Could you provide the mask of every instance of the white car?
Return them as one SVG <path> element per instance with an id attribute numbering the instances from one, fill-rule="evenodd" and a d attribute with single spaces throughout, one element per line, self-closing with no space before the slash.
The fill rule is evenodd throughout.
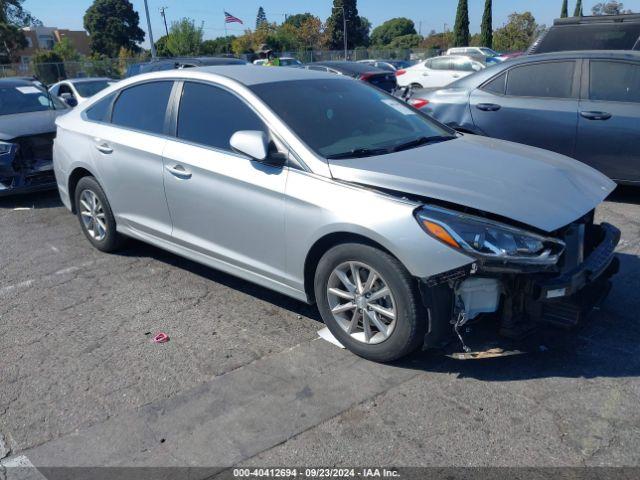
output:
<path id="1" fill-rule="evenodd" d="M 505 60 L 501 58 L 499 53 L 487 47 L 455 47 L 447 50 L 446 55 L 449 56 L 468 56 L 475 57 L 479 59 L 484 59 L 485 62 L 490 64 L 494 63 L 498 63 Z"/>
<path id="2" fill-rule="evenodd" d="M 280 66 L 287 67 L 301 67 L 303 64 L 298 59 L 291 57 L 280 57 Z M 254 65 L 263 66 L 267 64 L 267 59 L 258 59 L 253 62 Z"/>
<path id="3" fill-rule="evenodd" d="M 441 88 L 459 79 L 467 76 L 477 71 L 484 69 L 485 65 L 468 57 L 460 56 L 442 56 L 428 59 L 406 69 L 398 70 L 396 73 L 398 86 L 402 87 L 409 86 L 416 88 Z"/>
<path id="4" fill-rule="evenodd" d="M 58 97 L 68 105 L 74 107 L 82 103 L 92 96 L 111 85 L 115 83 L 115 80 L 108 78 L 92 77 L 88 78 L 68 79 L 52 85 L 49 89 L 50 95 Z"/>

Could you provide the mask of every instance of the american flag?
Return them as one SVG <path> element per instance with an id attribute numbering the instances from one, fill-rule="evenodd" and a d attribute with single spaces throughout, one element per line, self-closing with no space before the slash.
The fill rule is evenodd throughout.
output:
<path id="1" fill-rule="evenodd" d="M 225 11 L 224 13 L 225 17 L 225 23 L 238 23 L 243 24 L 242 20 L 241 20 L 238 18 Z"/>

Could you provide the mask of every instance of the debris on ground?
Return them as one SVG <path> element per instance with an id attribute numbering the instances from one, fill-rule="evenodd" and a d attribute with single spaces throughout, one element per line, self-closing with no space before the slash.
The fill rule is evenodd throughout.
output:
<path id="1" fill-rule="evenodd" d="M 159 344 L 166 343 L 169 341 L 169 336 L 165 333 L 161 332 L 157 334 L 157 335 L 153 337 L 152 342 L 155 343 Z"/>

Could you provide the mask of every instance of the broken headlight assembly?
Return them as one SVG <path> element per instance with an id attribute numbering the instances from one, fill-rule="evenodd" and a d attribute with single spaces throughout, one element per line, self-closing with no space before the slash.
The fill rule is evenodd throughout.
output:
<path id="1" fill-rule="evenodd" d="M 549 266 L 556 264 L 564 250 L 565 244 L 561 240 L 541 236 L 535 233 L 483 218 L 433 206 L 423 206 L 416 211 L 416 218 L 424 230 L 433 237 L 451 247 L 462 251 L 484 262 L 504 264 L 509 263 L 515 264 Z"/>

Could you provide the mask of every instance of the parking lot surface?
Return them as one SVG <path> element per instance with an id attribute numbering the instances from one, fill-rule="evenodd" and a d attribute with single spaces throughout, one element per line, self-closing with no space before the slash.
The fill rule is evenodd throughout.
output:
<path id="1" fill-rule="evenodd" d="M 634 466 L 640 465 L 640 327 L 637 320 L 640 302 L 640 191 L 626 188 L 598 209 L 598 219 L 618 226 L 624 232 L 618 251 L 622 266 L 610 297 L 584 328 L 535 355 L 464 363 L 421 352 L 392 366 L 369 363 L 316 337 L 322 325 L 315 308 L 132 240 L 120 255 L 107 255 L 94 250 L 82 235 L 77 220 L 63 208 L 55 192 L 0 200 L 0 458 L 27 457 L 34 465 L 60 466 L 177 465 L 224 467 L 235 465 L 268 466 L 583 466 L 587 465 Z M 158 332 L 167 332 L 171 341 L 161 345 L 149 341 Z"/>

